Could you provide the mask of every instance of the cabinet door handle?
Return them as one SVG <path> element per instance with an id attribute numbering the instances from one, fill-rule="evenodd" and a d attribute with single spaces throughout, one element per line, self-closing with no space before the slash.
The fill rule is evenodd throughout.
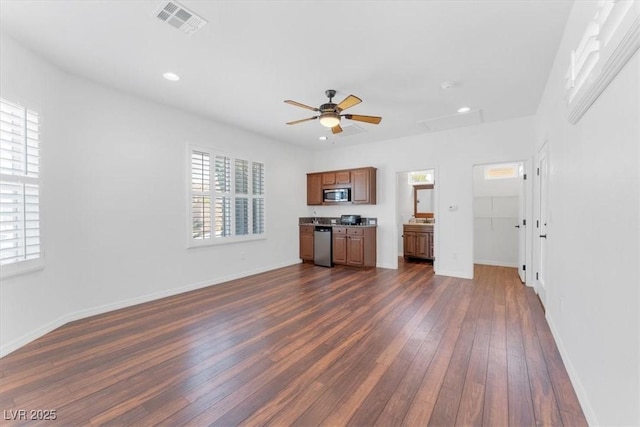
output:
<path id="1" fill-rule="evenodd" d="M 545 238 L 546 239 L 547 238 L 547 234 L 543 234 L 545 235 L 539 235 L 540 238 Z"/>
<path id="2" fill-rule="evenodd" d="M 518 225 L 514 226 L 514 227 L 519 229 L 520 227 L 520 225 Z"/>

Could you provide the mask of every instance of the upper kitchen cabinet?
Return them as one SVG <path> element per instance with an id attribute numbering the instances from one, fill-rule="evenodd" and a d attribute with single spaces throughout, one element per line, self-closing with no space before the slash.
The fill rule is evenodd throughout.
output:
<path id="1" fill-rule="evenodd" d="M 376 204 L 376 168 L 370 167 L 358 169 L 351 171 L 352 179 L 352 203 L 357 204 Z"/>
<path id="2" fill-rule="evenodd" d="M 347 171 L 325 172 L 322 173 L 322 185 L 326 186 L 348 184 L 352 183 L 351 182 L 351 171 Z"/>
<path id="3" fill-rule="evenodd" d="M 351 170 L 327 171 L 307 174 L 307 205 L 338 204 L 376 204 L 376 175 L 377 169 L 373 167 L 365 167 Z M 323 190 L 332 190 L 335 189 L 348 189 L 350 196 L 349 201 L 324 201 Z"/>
<path id="4" fill-rule="evenodd" d="M 307 205 L 321 205 L 323 201 L 322 181 L 323 177 L 322 173 L 314 173 L 310 174 L 307 174 Z"/>

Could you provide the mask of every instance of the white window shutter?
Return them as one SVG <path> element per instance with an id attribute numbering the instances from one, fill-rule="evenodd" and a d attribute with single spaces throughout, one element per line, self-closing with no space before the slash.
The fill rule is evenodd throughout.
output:
<path id="1" fill-rule="evenodd" d="M 264 195 L 265 184 L 264 180 L 265 178 L 264 163 L 254 162 L 252 164 L 252 191 L 253 195 L 252 206 L 252 230 L 253 234 L 263 234 L 265 231 L 265 199 Z"/>
<path id="2" fill-rule="evenodd" d="M 215 170 L 214 187 L 216 195 L 214 212 L 215 222 L 215 237 L 224 237 L 231 236 L 231 186 L 232 182 L 231 175 L 231 158 L 220 155 L 215 155 Z"/>
<path id="3" fill-rule="evenodd" d="M 211 236 L 211 205 L 210 182 L 210 158 L 209 154 L 201 151 L 193 150 L 191 154 L 191 193 L 192 215 L 192 237 L 195 239 L 209 239 Z"/>
<path id="4" fill-rule="evenodd" d="M 40 258 L 41 254 L 40 229 L 40 154 L 39 115 L 16 104 L 2 99 L 0 103 L 0 266 Z"/>

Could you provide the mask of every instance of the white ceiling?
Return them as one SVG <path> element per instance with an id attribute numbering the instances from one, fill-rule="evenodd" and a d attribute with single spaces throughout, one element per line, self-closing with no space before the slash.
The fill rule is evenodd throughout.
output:
<path id="1" fill-rule="evenodd" d="M 573 1 L 564 0 L 384 1 L 202 1 L 184 0 L 180 3 L 210 21 L 191 37 L 158 20 L 152 13 L 161 1 L 31 0 L 1 1 L 0 20 L 4 32 L 66 71 L 156 101 L 213 118 L 278 140 L 312 147 L 364 143 L 430 131 L 420 121 L 456 114 L 458 108 L 465 105 L 482 112 L 474 115 L 487 122 L 535 114 Z M 349 136 L 331 135 L 317 120 L 287 127 L 286 122 L 312 116 L 314 112 L 283 103 L 288 98 L 314 107 L 326 102 L 325 89 L 337 89 L 336 103 L 351 93 L 363 99 L 363 103 L 349 109 L 348 113 L 383 116 L 381 125 L 357 123 L 365 132 Z M 181 81 L 172 84 L 161 77 L 167 70 L 181 75 Z M 455 87 L 444 91 L 440 86 L 443 81 L 455 82 Z M 327 143 L 317 140 L 322 134 L 331 136 Z M 464 125 L 464 121 L 453 119 L 454 125 Z M 343 119 L 343 126 L 354 123 Z"/>

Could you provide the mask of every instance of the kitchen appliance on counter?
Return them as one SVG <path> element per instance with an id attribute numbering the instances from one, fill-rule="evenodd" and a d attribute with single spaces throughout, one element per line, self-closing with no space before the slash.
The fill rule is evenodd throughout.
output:
<path id="1" fill-rule="evenodd" d="M 332 261 L 332 228 L 329 226 L 316 226 L 314 232 L 314 264 L 322 266 L 331 267 L 333 266 Z"/>
<path id="2" fill-rule="evenodd" d="M 341 215 L 340 220 L 340 224 L 345 225 L 361 225 L 362 220 L 360 215 L 355 215 L 351 214 L 349 215 Z"/>

